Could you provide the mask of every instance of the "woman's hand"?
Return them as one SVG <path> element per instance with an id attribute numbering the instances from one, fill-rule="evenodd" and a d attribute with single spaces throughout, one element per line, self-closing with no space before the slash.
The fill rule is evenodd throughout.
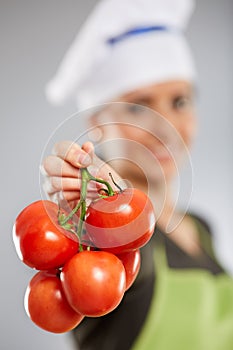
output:
<path id="1" fill-rule="evenodd" d="M 81 176 L 80 169 L 87 167 L 91 174 L 96 177 L 109 181 L 109 173 L 111 173 L 117 183 L 121 180 L 120 176 L 107 164 L 95 155 L 93 143 L 89 142 L 84 143 L 81 148 L 78 144 L 71 141 L 63 141 L 55 144 L 51 155 L 44 159 L 42 166 L 41 166 L 44 177 L 44 182 L 43 186 L 44 190 L 49 196 L 51 200 L 68 203 L 72 209 L 80 198 Z M 91 181 L 88 185 L 88 194 L 87 198 L 90 200 L 94 199 L 98 197 L 98 192 L 104 185 Z"/>

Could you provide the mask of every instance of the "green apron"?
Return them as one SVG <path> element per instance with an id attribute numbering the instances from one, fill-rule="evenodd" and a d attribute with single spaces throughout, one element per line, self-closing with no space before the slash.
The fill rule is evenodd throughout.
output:
<path id="1" fill-rule="evenodd" d="M 233 350 L 233 279 L 225 274 L 215 276 L 205 270 L 193 269 L 172 269 L 168 267 L 165 252 L 163 248 L 159 247 L 155 252 L 156 278 L 156 286 L 149 313 L 143 327 L 131 350 Z"/>

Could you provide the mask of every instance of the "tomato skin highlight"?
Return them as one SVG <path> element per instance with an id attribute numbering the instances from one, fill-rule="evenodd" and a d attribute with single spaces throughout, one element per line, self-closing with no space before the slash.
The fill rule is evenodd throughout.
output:
<path id="1" fill-rule="evenodd" d="M 141 259 L 140 250 L 138 249 L 136 250 L 124 253 L 117 255 L 117 256 L 122 262 L 124 266 L 126 274 L 126 290 L 127 290 L 131 287 L 135 280 L 139 272 L 141 263 Z"/>
<path id="2" fill-rule="evenodd" d="M 150 239 L 154 231 L 155 225 L 155 216 L 152 203 L 147 195 L 138 189 L 130 188 L 111 196 L 100 199 L 91 203 L 87 210 L 86 223 L 86 229 L 90 240 L 95 247 L 107 251 L 117 254 L 140 248 L 146 244 Z"/>
<path id="3" fill-rule="evenodd" d="M 59 225 L 57 217 L 58 210 L 58 206 L 54 203 L 50 201 L 44 201 L 40 200 L 29 205 L 20 213 L 16 219 L 13 229 L 13 238 L 18 256 L 25 264 L 38 270 L 48 270 L 60 267 L 75 254 L 77 253 L 79 246 L 77 239 L 75 235 L 65 230 Z"/>
<path id="4" fill-rule="evenodd" d="M 84 251 L 77 254 L 66 263 L 61 272 L 61 279 L 63 290 L 70 305 L 78 312 L 86 316 L 92 317 L 96 317 L 104 315 L 110 312 L 118 306 L 122 299 L 124 294 L 126 279 L 124 266 L 120 260 L 114 255 L 110 253 L 102 251 Z"/>
<path id="5" fill-rule="evenodd" d="M 25 308 L 28 315 L 35 324 L 44 330 L 55 333 L 63 333 L 69 331 L 74 328 L 83 320 L 84 316 L 76 312 L 71 308 L 66 299 L 61 286 L 61 281 L 57 275 L 57 271 L 53 271 L 49 272 L 45 271 L 40 271 L 32 278 L 27 288 L 25 295 Z"/>

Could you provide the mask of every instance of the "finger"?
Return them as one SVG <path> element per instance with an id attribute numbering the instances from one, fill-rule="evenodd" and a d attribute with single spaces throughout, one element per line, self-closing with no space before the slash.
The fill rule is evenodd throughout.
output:
<path id="1" fill-rule="evenodd" d="M 48 198 L 52 201 L 56 203 L 62 208 L 68 212 L 74 208 L 78 203 L 80 199 L 80 191 L 58 191 L 60 192 L 56 192 L 48 194 Z M 98 192 L 92 191 L 88 191 L 86 201 L 86 205 L 89 206 L 92 201 L 97 199 L 99 196 Z"/>
<path id="2" fill-rule="evenodd" d="M 93 164 L 89 167 L 88 168 L 90 173 L 95 177 L 97 177 L 105 180 L 109 182 L 111 179 L 109 174 L 111 173 L 111 174 L 114 179 L 116 183 L 122 183 L 123 186 L 122 177 L 107 163 L 106 163 L 94 154 L 93 159 Z"/>
<path id="3" fill-rule="evenodd" d="M 62 197 L 67 201 L 69 202 L 74 201 L 78 202 L 80 198 L 80 192 L 78 191 L 63 191 L 62 193 Z M 92 200 L 98 198 L 99 196 L 98 192 L 92 191 L 88 191 L 87 195 L 87 199 L 91 199 Z"/>
<path id="4" fill-rule="evenodd" d="M 44 185 L 43 187 L 45 191 L 49 194 L 56 192 L 63 191 L 80 191 L 82 182 L 81 179 L 77 178 L 51 176 L 45 179 Z M 100 186 L 101 185 L 94 182 L 90 182 L 87 187 L 87 191 L 90 191 L 97 192 Z"/>
<path id="5" fill-rule="evenodd" d="M 52 202 L 58 203 L 57 204 L 57 205 L 68 213 L 78 204 L 80 197 L 79 198 L 80 193 L 79 192 L 75 192 L 73 196 L 69 198 L 65 198 L 63 194 L 67 192 L 56 192 L 52 194 L 49 194 L 48 196 Z"/>
<path id="6" fill-rule="evenodd" d="M 69 202 L 75 201 L 78 202 L 80 198 L 80 191 L 63 191 L 62 194 L 63 199 L 64 199 Z"/>
<path id="7" fill-rule="evenodd" d="M 92 159 L 93 159 L 94 153 L 94 147 L 93 143 L 88 141 L 89 142 L 87 142 L 82 145 L 82 149 L 87 153 L 88 153 L 91 158 Z"/>
<path id="8" fill-rule="evenodd" d="M 42 173 L 44 173 L 50 176 L 58 176 L 69 177 L 80 178 L 80 173 L 78 169 L 67 162 L 56 156 L 52 155 L 45 158 L 42 165 Z"/>
<path id="9" fill-rule="evenodd" d="M 66 212 L 70 212 L 72 210 L 77 206 L 78 202 L 78 200 L 71 200 L 69 201 L 65 199 L 62 199 L 64 200 L 58 202 L 60 206 L 60 208 L 64 209 Z M 87 206 L 92 202 L 92 199 L 87 198 L 86 202 Z M 75 220 L 75 216 L 74 215 L 73 220 Z"/>
<path id="10" fill-rule="evenodd" d="M 53 154 L 57 156 L 66 161 L 75 167 L 85 167 L 89 166 L 92 162 L 92 160 L 91 156 L 76 143 L 69 141 L 63 141 L 56 144 L 55 145 L 53 150 Z M 90 145 L 86 147 L 88 148 L 86 149 L 90 149 Z"/>
<path id="11" fill-rule="evenodd" d="M 62 191 L 68 191 L 66 190 L 73 191 L 79 191 L 81 186 L 81 180 L 76 178 L 66 178 L 53 176 L 49 178 L 47 182 L 48 182 L 47 192 L 50 193 Z"/>

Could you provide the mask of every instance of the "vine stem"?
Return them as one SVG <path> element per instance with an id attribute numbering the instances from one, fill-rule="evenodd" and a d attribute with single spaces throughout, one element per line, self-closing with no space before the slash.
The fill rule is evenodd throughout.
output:
<path id="1" fill-rule="evenodd" d="M 116 193 L 114 191 L 108 182 L 102 179 L 93 177 L 86 168 L 85 168 L 81 170 L 86 172 L 85 173 L 87 172 L 87 175 L 89 179 L 90 182 L 91 180 L 105 185 L 107 187 L 108 195 L 108 196 L 112 196 Z"/>
<path id="2" fill-rule="evenodd" d="M 83 224 L 85 219 L 86 211 L 86 205 L 87 187 L 89 181 L 90 181 L 89 177 L 89 173 L 85 170 L 88 170 L 85 168 L 83 169 L 81 169 L 81 186 L 80 199 L 79 203 L 81 208 L 81 211 L 78 226 L 77 231 L 77 235 L 79 239 L 79 250 L 82 251 L 83 249 L 81 242 L 81 237 L 83 228 Z"/>
<path id="3" fill-rule="evenodd" d="M 75 207 L 64 219 L 60 219 L 59 221 L 60 225 L 64 227 L 72 217 L 76 214 L 79 209 L 81 209 L 80 216 L 77 229 L 77 234 L 79 241 L 79 250 L 82 251 L 83 249 L 81 242 L 81 239 L 83 227 L 84 220 L 85 222 L 86 210 L 87 186 L 89 181 L 94 181 L 103 184 L 107 187 L 108 196 L 112 196 L 116 193 L 114 191 L 108 182 L 104 180 L 99 178 L 95 178 L 95 177 L 91 175 L 87 168 L 82 168 L 81 170 L 80 168 L 81 176 L 81 184 L 80 199 L 76 206 Z"/>

